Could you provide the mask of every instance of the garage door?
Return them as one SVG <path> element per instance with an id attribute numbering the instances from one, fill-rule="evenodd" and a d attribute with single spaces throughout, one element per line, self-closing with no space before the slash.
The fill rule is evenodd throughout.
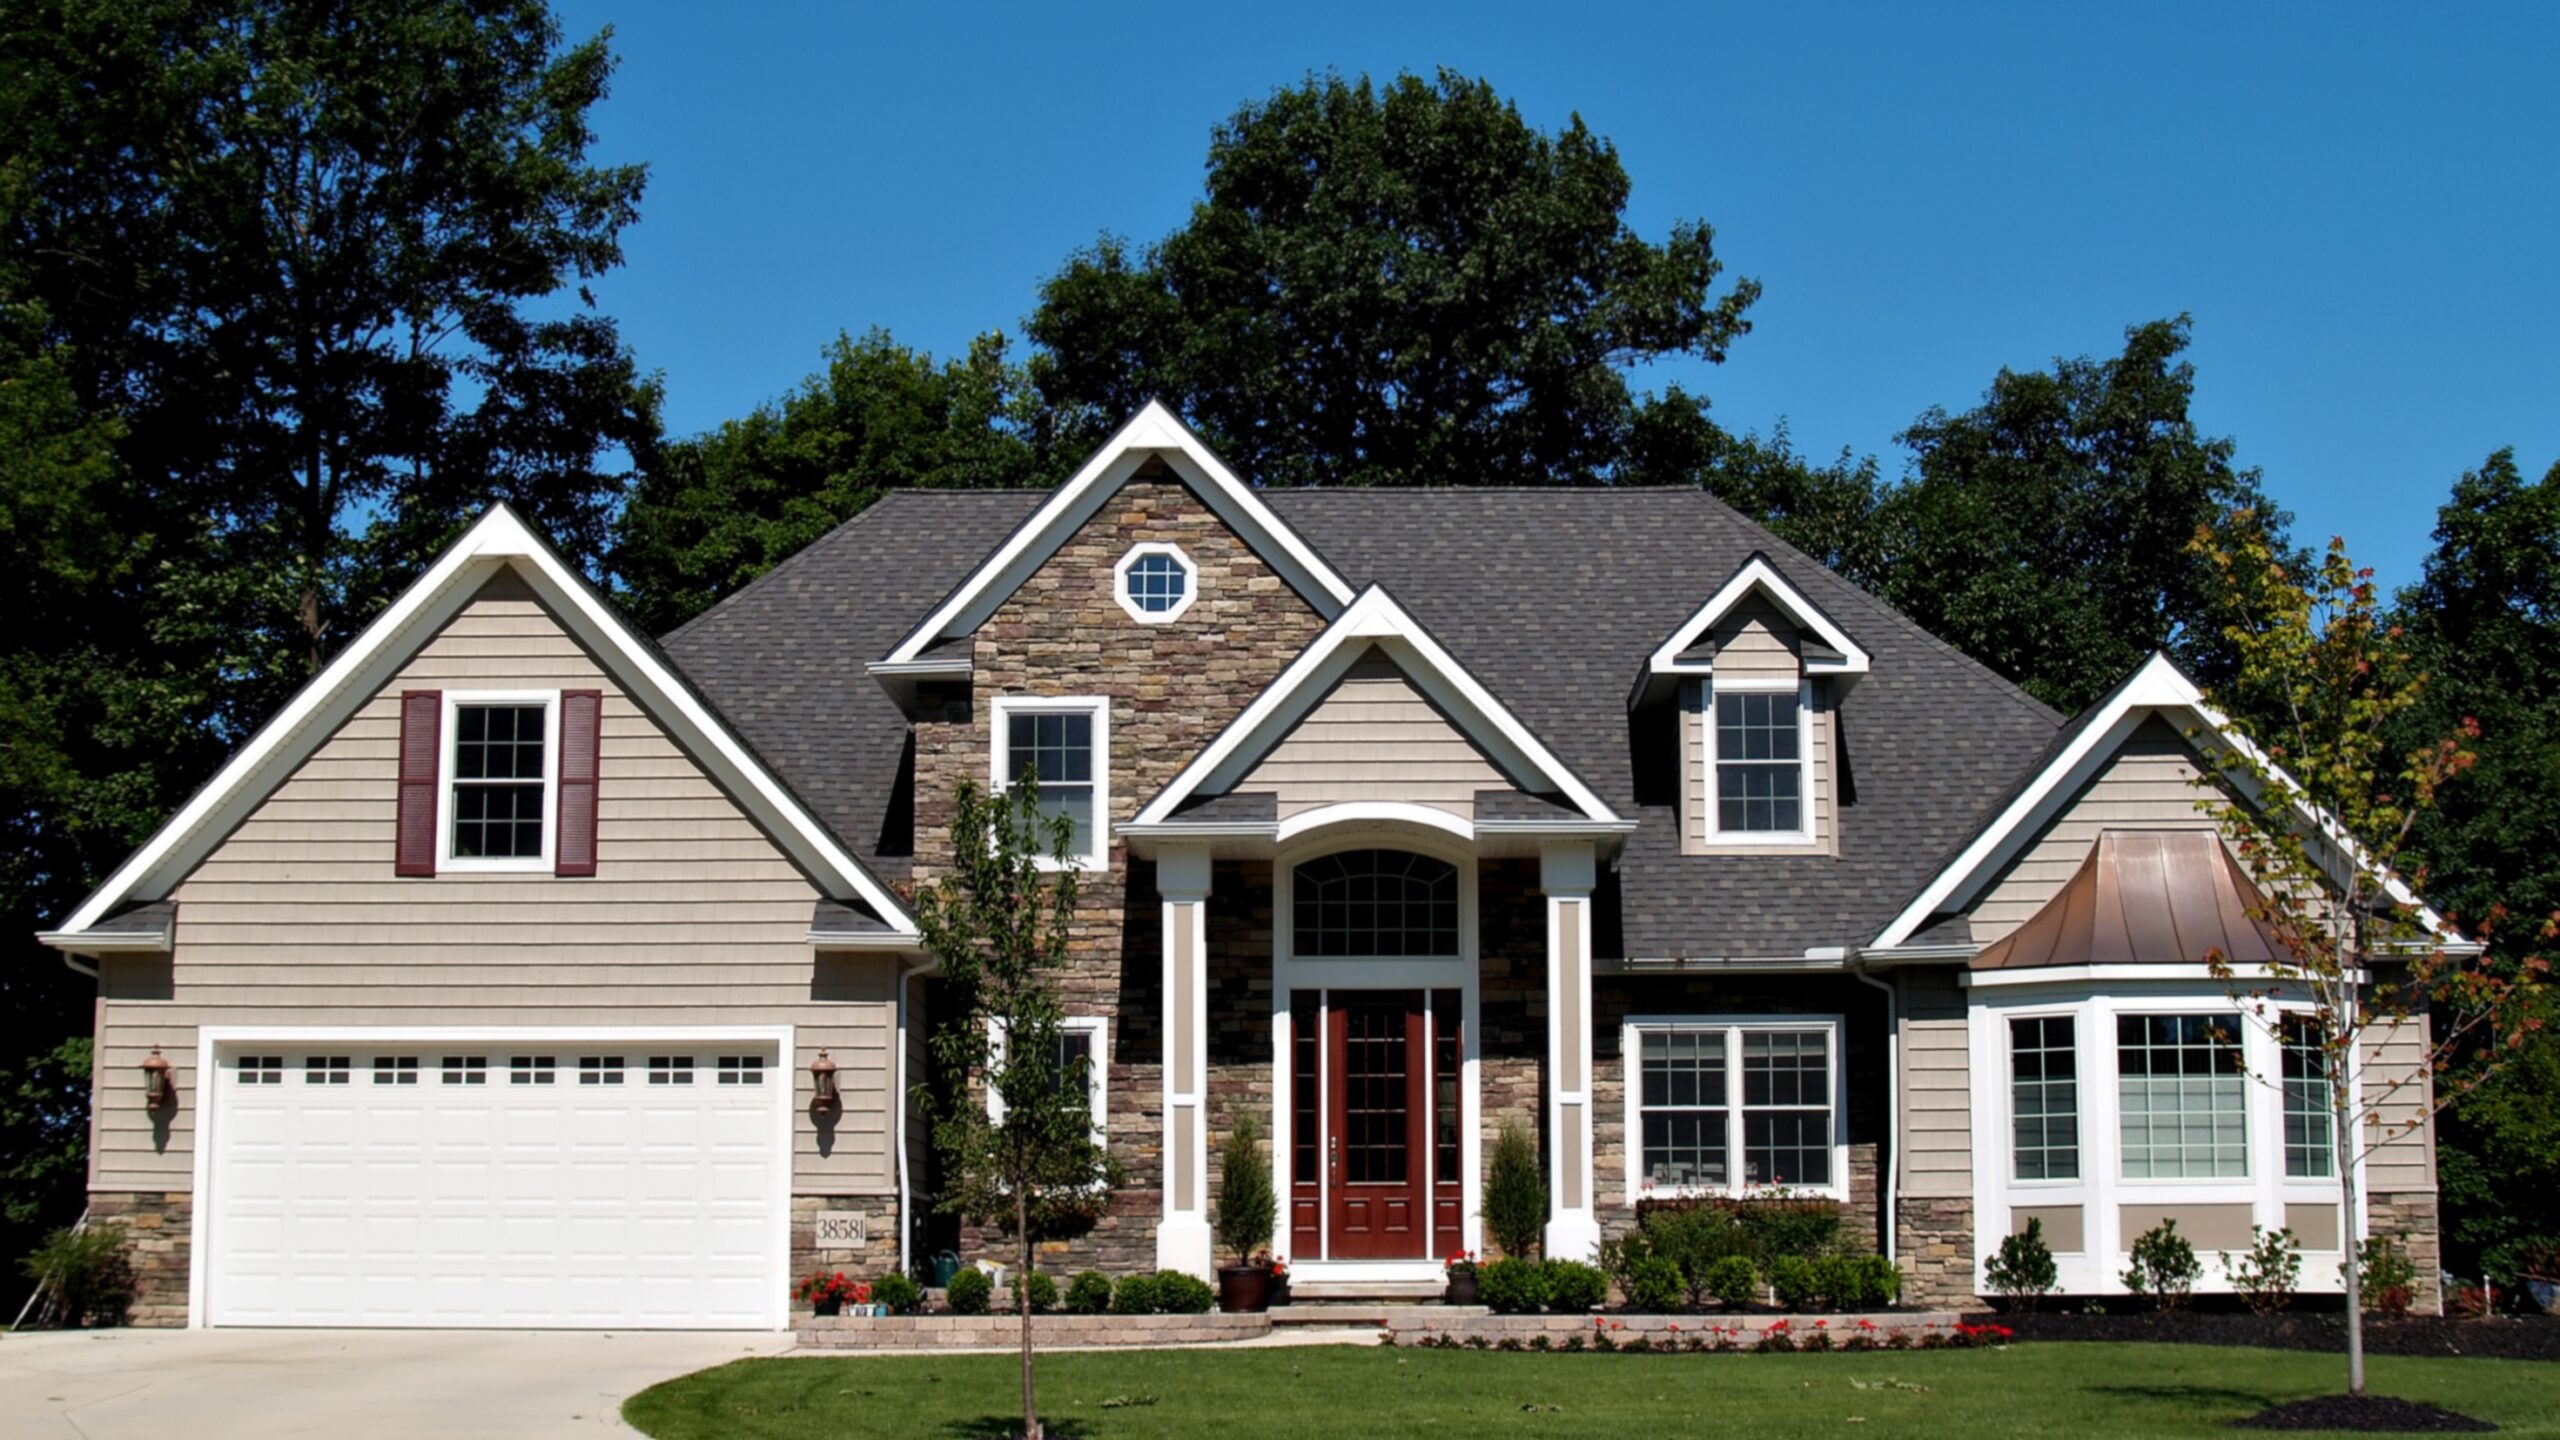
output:
<path id="1" fill-rule="evenodd" d="M 450 1044 L 244 1043 L 216 1049 L 204 1310 L 213 1325 L 472 1327 L 771 1328 L 784 1322 L 789 1084 L 776 1040 L 667 1040 L 606 1044 L 563 1039 Z"/>

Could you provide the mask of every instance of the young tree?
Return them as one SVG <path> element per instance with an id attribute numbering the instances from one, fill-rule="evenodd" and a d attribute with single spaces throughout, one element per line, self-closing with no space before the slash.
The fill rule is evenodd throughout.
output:
<path id="1" fill-rule="evenodd" d="M 2262 895 L 2250 913 L 2278 942 L 2266 976 L 2244 978 L 2218 949 L 2205 957 L 2250 1015 L 2312 1061 L 2305 1077 L 2325 1090 L 2340 1203 L 2351 1232 L 2362 1212 L 2358 1163 L 2381 1145 L 2420 1130 L 2432 1114 L 2522 1050 L 2542 1024 L 2535 996 L 2548 964 L 2537 955 L 2500 966 L 2474 944 L 2451 944 L 2430 926 L 2400 869 L 2413 829 L 2444 786 L 2472 766 L 2477 726 L 2467 719 L 2402 756 L 2389 746 L 2395 721 L 2416 706 L 2428 679 L 2379 609 L 2371 571 L 2354 568 L 2339 540 L 2304 579 L 2245 511 L 2221 532 L 2200 528 L 2191 546 L 2220 576 L 2233 618 L 2224 631 L 2235 661 L 2231 682 L 2211 698 L 2232 728 L 2231 743 L 2208 741 L 2201 807 L 2213 815 Z M 2345 1265 L 2349 1393 L 2365 1393 L 2361 1277 L 2355 1264 Z M 2375 1047 L 2414 1029 L 2421 1057 L 2416 1064 L 2379 1064 Z M 2296 1023 L 2268 1017 L 2261 1005 L 2280 991 L 2309 999 L 2309 1014 Z M 2423 887 L 2422 867 L 2407 878 Z"/>
<path id="2" fill-rule="evenodd" d="M 965 781 L 956 790 L 951 870 L 920 888 L 915 903 L 926 949 L 940 965 L 945 1018 L 930 1042 L 940 1073 L 972 1082 L 919 1086 L 916 1093 L 949 1178 L 944 1207 L 1005 1228 L 1019 1246 L 1014 1296 L 1019 1318 L 1024 1440 L 1040 1440 L 1029 1285 L 1037 1239 L 1088 1224 L 1117 1180 L 1117 1167 L 1094 1136 L 1086 1067 L 1104 1058 L 1070 1051 L 1053 977 L 1066 966 L 1078 891 L 1074 869 L 1043 870 L 1043 857 L 1063 863 L 1071 851 L 1072 827 L 1063 816 L 1043 816 L 1036 777 L 1027 771 L 1014 786 L 991 793 Z"/>

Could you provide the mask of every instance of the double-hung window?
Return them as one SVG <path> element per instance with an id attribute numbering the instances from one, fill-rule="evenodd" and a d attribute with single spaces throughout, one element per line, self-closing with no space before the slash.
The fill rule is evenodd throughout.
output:
<path id="1" fill-rule="evenodd" d="M 1812 749 L 1806 687 L 1792 680 L 1773 687 L 1747 680 L 1711 685 L 1707 697 L 1708 794 L 1705 821 L 1708 842 L 1729 844 L 1810 843 L 1815 834 L 1810 763 Z"/>
<path id="2" fill-rule="evenodd" d="M 552 864 L 554 796 L 558 775 L 557 694 L 540 692 L 489 694 L 447 692 L 446 702 L 441 866 L 454 869 L 543 869 Z"/>
<path id="3" fill-rule="evenodd" d="M 2075 1018 L 2068 1015 L 2015 1018 L 2009 1020 L 2014 1178 L 2021 1181 L 2074 1180 L 2079 1179 L 2078 1092 Z"/>
<path id="4" fill-rule="evenodd" d="M 1060 1020 L 1056 1061 L 1065 1083 L 1082 1089 L 1091 1118 L 1091 1136 L 1097 1145 L 1107 1143 L 1107 1021 L 1104 1017 L 1070 1016 Z M 1007 1113 L 1004 1097 L 989 1085 L 987 1099 L 989 1117 L 1000 1126 Z M 1001 1025 L 990 1027 L 990 1050 L 999 1063 L 1007 1053 L 1007 1036 Z"/>
<path id="5" fill-rule="evenodd" d="M 2335 1177 L 2335 1127 L 2330 1091 L 2330 1059 L 2315 1018 L 2297 1015 L 2285 1017 L 2280 1026 L 2285 1173 L 2288 1178 L 2318 1179 Z"/>
<path id="6" fill-rule="evenodd" d="M 1845 1186 L 1838 1152 L 1842 1133 L 1839 1020 L 1835 1017 L 1738 1020 L 1685 1018 L 1638 1019 L 1625 1026 L 1625 1050 L 1633 1072 L 1628 1092 L 1631 1193 L 1723 1191 L 1768 1187 L 1837 1192 Z"/>
<path id="7" fill-rule="evenodd" d="M 1046 698 L 998 697 L 993 704 L 992 783 L 1000 790 L 1027 779 L 1036 785 L 1042 816 L 1064 818 L 1070 830 L 1065 867 L 1095 871 L 1107 866 L 1109 805 L 1108 700 L 1100 697 Z M 1059 868 L 1055 858 L 1045 858 L 1043 868 Z"/>
<path id="8" fill-rule="evenodd" d="M 2122 1175 L 2129 1180 L 2240 1178 L 2249 1175 L 2247 1074 L 2242 1057 L 2242 1020 L 2237 1014 L 2126 1014 L 2116 1017 Z"/>

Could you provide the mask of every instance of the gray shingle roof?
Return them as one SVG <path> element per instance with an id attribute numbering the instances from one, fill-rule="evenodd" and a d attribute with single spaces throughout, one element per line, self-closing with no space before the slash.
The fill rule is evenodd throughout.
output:
<path id="1" fill-rule="evenodd" d="M 1469 490 L 1267 490 L 1262 497 L 1354 586 L 1380 582 L 1604 800 L 1640 824 L 1622 859 L 1625 952 L 1632 957 L 1769 957 L 1870 940 L 2056 735 L 2060 716 L 1699 490 Z M 885 877 L 904 876 L 907 858 L 881 849 L 904 756 L 905 720 L 863 666 L 884 654 L 1042 501 L 1042 492 L 898 491 L 664 641 L 666 648 L 823 820 Z M 1873 666 L 1841 703 L 1844 814 L 1839 856 L 1686 856 L 1679 854 L 1667 730 L 1636 744 L 1624 699 L 1648 655 L 1756 550 L 1872 654 Z"/>

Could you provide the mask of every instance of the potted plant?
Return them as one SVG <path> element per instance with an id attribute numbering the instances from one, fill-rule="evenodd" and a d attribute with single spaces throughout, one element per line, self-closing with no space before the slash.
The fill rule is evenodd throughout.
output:
<path id="1" fill-rule="evenodd" d="M 1269 1277 L 1267 1299 L 1270 1305 L 1284 1305 L 1290 1303 L 1289 1273 L 1285 1257 L 1274 1254 L 1268 1257 L 1266 1264 Z"/>
<path id="2" fill-rule="evenodd" d="M 1446 1283 L 1445 1304 L 1472 1306 L 1480 1303 L 1477 1260 L 1474 1253 L 1461 1251 L 1453 1254 L 1444 1260 L 1444 1272 Z"/>
<path id="3" fill-rule="evenodd" d="M 815 1272 L 802 1281 L 795 1291 L 797 1298 L 811 1305 L 816 1316 L 829 1317 L 840 1315 L 848 1301 L 857 1305 L 868 1304 L 870 1286 L 851 1280 L 842 1272 Z"/>
<path id="4" fill-rule="evenodd" d="M 1262 1153 L 1256 1128 L 1250 1116 L 1240 1117 L 1221 1148 L 1219 1195 L 1213 1218 L 1213 1233 L 1221 1249 L 1235 1257 L 1235 1264 L 1219 1269 L 1220 1309 L 1229 1313 L 1256 1313 L 1268 1308 L 1271 1271 L 1267 1263 L 1256 1263 L 1255 1257 L 1268 1249 L 1276 1223 L 1277 1201 L 1267 1157 Z"/>

